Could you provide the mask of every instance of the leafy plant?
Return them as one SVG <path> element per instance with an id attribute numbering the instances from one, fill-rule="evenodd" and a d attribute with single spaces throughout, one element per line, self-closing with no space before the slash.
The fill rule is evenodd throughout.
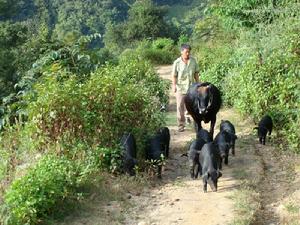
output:
<path id="1" fill-rule="evenodd" d="M 45 156 L 38 164 L 31 168 L 25 176 L 14 181 L 5 194 L 4 198 L 6 218 L 4 224 L 36 224 L 52 210 L 57 202 L 73 195 L 76 185 L 76 175 L 77 171 L 72 162 L 64 158 L 58 158 L 54 156 Z"/>

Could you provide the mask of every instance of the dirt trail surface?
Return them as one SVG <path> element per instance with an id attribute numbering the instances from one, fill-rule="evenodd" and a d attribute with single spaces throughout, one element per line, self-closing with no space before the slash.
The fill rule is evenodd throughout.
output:
<path id="1" fill-rule="evenodd" d="M 223 170 L 223 177 L 219 180 L 218 187 L 218 192 L 212 192 L 208 186 L 208 193 L 203 193 L 202 179 L 192 180 L 190 177 L 187 157 L 180 156 L 187 151 L 188 142 L 195 137 L 195 133 L 191 125 L 183 132 L 178 132 L 176 124 L 172 124 L 174 125 L 169 127 L 171 134 L 170 157 L 167 161 L 163 174 L 163 178 L 158 185 L 149 192 L 141 196 L 133 197 L 136 202 L 136 208 L 131 213 L 130 217 L 127 218 L 126 224 L 173 225 L 173 224 L 188 225 L 204 224 L 208 225 L 227 224 L 233 220 L 233 202 L 230 198 L 236 188 L 236 183 L 232 175 L 232 168 L 236 163 L 233 157 L 230 158 L 229 166 L 225 166 Z M 166 79 L 171 79 L 171 66 L 163 66 L 158 69 L 159 74 Z M 168 109 L 171 114 L 176 114 L 176 102 L 173 93 L 170 92 L 170 103 Z M 223 111 L 217 118 L 229 118 L 225 115 L 229 111 Z M 218 122 L 215 129 L 218 129 Z"/>

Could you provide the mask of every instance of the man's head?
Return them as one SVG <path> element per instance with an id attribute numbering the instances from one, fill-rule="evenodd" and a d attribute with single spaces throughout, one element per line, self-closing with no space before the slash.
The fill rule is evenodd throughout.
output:
<path id="1" fill-rule="evenodd" d="M 181 57 L 186 60 L 189 59 L 191 48 L 191 46 L 187 44 L 182 44 L 181 47 Z"/>

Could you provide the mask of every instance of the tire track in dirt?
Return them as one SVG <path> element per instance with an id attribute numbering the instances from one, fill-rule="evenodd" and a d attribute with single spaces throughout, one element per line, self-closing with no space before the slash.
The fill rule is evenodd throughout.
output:
<path id="1" fill-rule="evenodd" d="M 257 190 L 260 195 L 260 208 L 255 215 L 252 225 L 277 225 L 281 224 L 280 215 L 277 210 L 284 198 L 285 197 L 299 189 L 299 185 L 291 185 L 295 178 L 296 174 L 294 170 L 294 159 L 292 155 L 281 152 L 276 151 L 276 149 L 268 144 L 268 143 L 264 146 L 256 143 L 258 142 L 257 139 L 254 145 L 255 149 L 255 154 L 259 157 L 262 168 L 262 172 L 260 181 L 258 183 Z"/>

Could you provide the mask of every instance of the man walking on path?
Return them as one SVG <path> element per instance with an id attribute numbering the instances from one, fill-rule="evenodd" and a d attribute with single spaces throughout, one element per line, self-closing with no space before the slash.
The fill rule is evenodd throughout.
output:
<path id="1" fill-rule="evenodd" d="M 175 94 L 176 94 L 177 112 L 178 131 L 183 133 L 185 126 L 185 113 L 186 111 L 184 101 L 187 91 L 191 84 L 195 82 L 199 82 L 199 66 L 194 58 L 190 56 L 191 46 L 187 44 L 182 44 L 181 49 L 181 56 L 175 60 L 173 64 L 172 75 L 173 83 L 172 87 Z"/>

